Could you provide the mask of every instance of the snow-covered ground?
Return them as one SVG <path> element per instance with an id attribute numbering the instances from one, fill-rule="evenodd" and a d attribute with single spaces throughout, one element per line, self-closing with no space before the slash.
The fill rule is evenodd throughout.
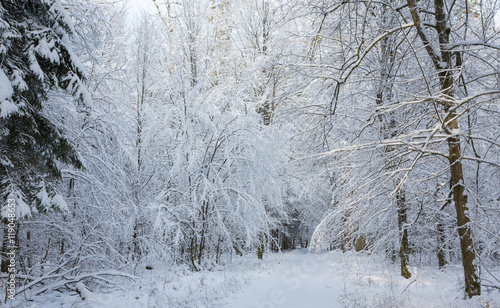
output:
<path id="1" fill-rule="evenodd" d="M 241 257 L 230 266 L 217 270 L 194 273 L 155 268 L 151 271 L 144 271 L 136 281 L 122 284 L 121 289 L 105 294 L 99 293 L 95 290 L 84 292 L 85 300 L 77 295 L 61 294 L 40 297 L 29 303 L 24 302 L 16 307 L 86 307 L 93 308 L 162 307 L 210 308 L 214 307 L 237 308 L 356 307 L 500 307 L 500 291 L 483 289 L 483 295 L 470 300 L 465 300 L 463 294 L 462 270 L 457 266 L 449 266 L 442 271 L 432 267 L 411 268 L 412 276 L 408 281 L 400 276 L 397 264 L 392 264 L 378 256 L 352 252 L 344 253 L 339 252 L 309 253 L 305 250 L 266 255 L 264 261 L 258 261 L 254 255 Z"/>
<path id="2" fill-rule="evenodd" d="M 398 266 L 390 263 L 377 256 L 351 252 L 347 253 L 335 252 L 319 254 L 309 254 L 302 252 L 283 253 L 281 262 L 267 273 L 263 273 L 248 286 L 242 293 L 233 296 L 225 307 L 252 308 L 271 308 L 285 307 L 289 308 L 310 307 L 500 307 L 500 293 L 496 291 L 471 300 L 464 300 L 463 295 L 461 277 L 462 273 L 459 267 L 450 266 L 443 271 L 432 268 L 412 268 L 412 277 L 407 280 L 400 276 Z"/>

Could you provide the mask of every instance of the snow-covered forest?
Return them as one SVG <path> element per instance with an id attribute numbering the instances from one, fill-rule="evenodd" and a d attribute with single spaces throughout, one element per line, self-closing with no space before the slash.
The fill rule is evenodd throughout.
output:
<path id="1" fill-rule="evenodd" d="M 2 220 L 0 302 L 7 307 L 379 307 L 500 307 L 500 22 L 494 18 L 500 7 L 496 0 L 143 0 L 0 0 L 0 192 Z"/>

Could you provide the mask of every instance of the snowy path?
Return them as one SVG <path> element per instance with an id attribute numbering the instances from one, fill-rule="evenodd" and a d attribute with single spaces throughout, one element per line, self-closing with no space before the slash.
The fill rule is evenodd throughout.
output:
<path id="1" fill-rule="evenodd" d="M 47 294 L 26 306 L 15 307 L 44 308 L 64 307 L 87 308 L 261 308 L 384 308 L 390 307 L 407 308 L 441 308 L 445 307 L 468 308 L 483 307 L 500 308 L 500 292 L 483 289 L 483 296 L 464 300 L 463 289 L 463 273 L 460 265 L 448 265 L 443 271 L 431 266 L 411 267 L 412 277 L 408 280 L 400 276 L 398 264 L 389 263 L 383 256 L 373 254 L 335 251 L 318 254 L 297 250 L 296 251 L 266 255 L 263 261 L 257 260 L 254 254 L 243 256 L 227 266 L 214 271 L 188 272 L 170 271 L 169 267 L 148 271 L 144 270 L 136 281 L 124 280 L 122 286 L 110 292 L 97 292 L 93 289 L 85 300 L 75 293 L 59 293 Z M 500 268 L 494 274 L 500 277 Z M 492 279 L 483 275 L 484 279 Z"/>
<path id="2" fill-rule="evenodd" d="M 241 293 L 236 295 L 230 299 L 226 307 L 229 308 L 272 308 L 285 307 L 289 308 L 300 307 L 337 307 L 340 302 L 339 294 L 343 286 L 342 277 L 332 272 L 331 261 L 327 261 L 327 254 L 309 254 L 302 252 L 293 252 L 284 254 L 283 261 L 270 272 L 265 273 L 260 277 L 256 279 Z"/>
<path id="3" fill-rule="evenodd" d="M 389 263 L 381 256 L 350 252 L 344 254 L 338 251 L 318 254 L 309 254 L 305 251 L 294 251 L 281 254 L 279 258 L 267 262 L 271 267 L 258 273 L 256 278 L 243 290 L 228 299 L 225 308 L 300 308 L 376 307 L 429 308 L 455 307 L 459 308 L 486 307 L 500 307 L 500 292 L 485 292 L 482 296 L 464 300 L 462 289 L 462 272 L 459 266 L 451 265 L 445 270 L 438 270 L 434 267 L 411 267 L 412 277 L 406 280 L 400 276 L 398 265 Z"/>

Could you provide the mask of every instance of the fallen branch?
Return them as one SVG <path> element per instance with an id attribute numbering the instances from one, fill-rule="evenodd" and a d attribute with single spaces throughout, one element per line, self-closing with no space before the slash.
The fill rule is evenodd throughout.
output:
<path id="1" fill-rule="evenodd" d="M 45 286 L 35 291 L 34 295 L 38 295 L 45 292 L 63 287 L 68 288 L 68 284 L 77 284 L 86 279 L 93 279 L 103 281 L 110 284 L 115 284 L 114 282 L 104 277 L 107 276 L 115 276 L 122 277 L 134 280 L 139 277 L 127 273 L 111 270 L 103 271 L 92 273 L 87 273 L 75 276 L 67 276 L 68 273 L 75 270 L 75 268 L 56 275 L 51 275 L 57 268 L 52 270 L 43 276 L 33 281 L 16 292 L 16 295 L 26 291 L 27 290 L 32 288 L 43 281 L 50 279 L 60 279 L 60 280 Z"/>

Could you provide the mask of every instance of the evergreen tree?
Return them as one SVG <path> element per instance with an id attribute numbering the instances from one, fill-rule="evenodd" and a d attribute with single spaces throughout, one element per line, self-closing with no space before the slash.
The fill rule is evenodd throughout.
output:
<path id="1" fill-rule="evenodd" d="M 39 206 L 44 208 L 51 207 L 66 210 L 66 205 L 59 194 L 55 193 L 55 184 L 61 177 L 60 165 L 65 164 L 79 168 L 83 167 L 75 149 L 62 132 L 43 112 L 51 91 L 64 90 L 76 97 L 82 104 L 91 100 L 83 84 L 84 72 L 81 64 L 72 51 L 70 37 L 72 30 L 72 24 L 69 16 L 57 0 L 44 1 L 40 0 L 27 1 L 23 0 L 2 0 L 0 4 L 0 193 L 2 197 L 15 200 L 17 219 L 30 215 L 31 210 L 27 204 L 34 204 L 35 197 L 39 199 Z M 5 237 L 2 246 L 2 257 L 1 272 L 7 272 L 7 260 L 4 255 L 7 250 L 7 241 Z M 7 228 L 6 201 L 2 213 L 5 235 Z M 55 196 L 49 200 L 47 192 Z"/>
<path id="2" fill-rule="evenodd" d="M 44 114 L 44 106 L 48 99 L 50 91 L 64 90 L 78 98 L 81 103 L 90 102 L 89 95 L 83 84 L 84 72 L 81 64 L 72 52 L 70 37 L 72 30 L 72 23 L 68 14 L 58 1 L 53 0 L 49 1 L 1 0 L 0 9 L 0 156 L 1 193 L 4 197 L 11 193 L 16 194 L 18 198 L 30 201 L 43 186 L 52 191 L 52 183 L 61 177 L 59 163 L 67 164 L 78 168 L 82 166 L 75 149 L 58 128 Z"/>

